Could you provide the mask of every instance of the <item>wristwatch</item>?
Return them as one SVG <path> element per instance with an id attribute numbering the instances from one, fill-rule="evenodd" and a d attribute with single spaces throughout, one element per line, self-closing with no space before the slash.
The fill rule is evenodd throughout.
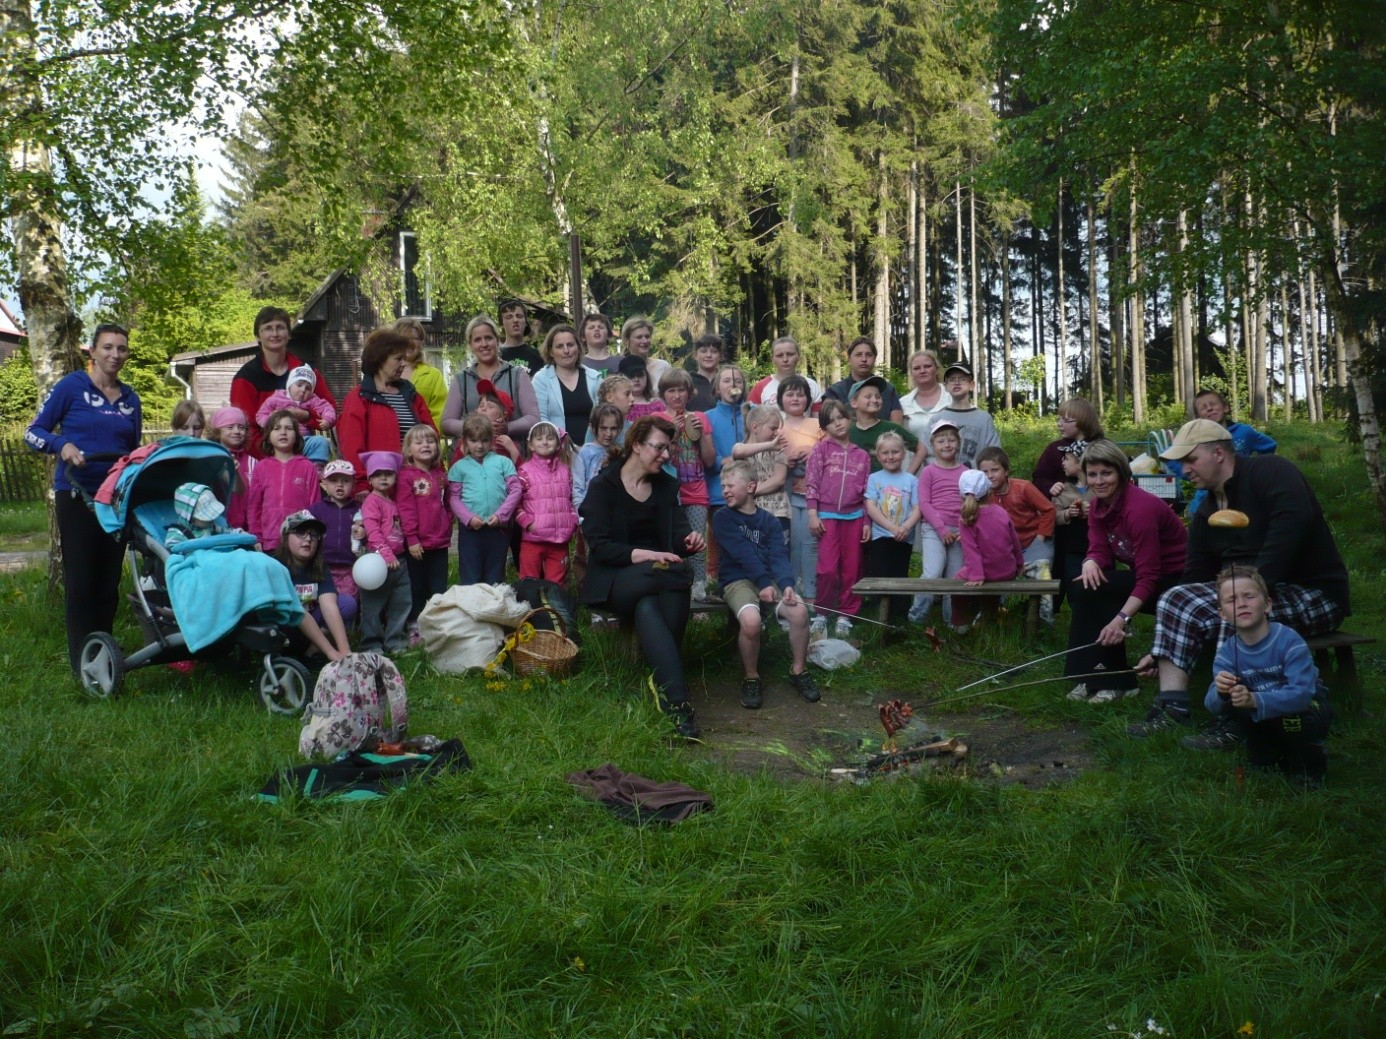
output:
<path id="1" fill-rule="evenodd" d="M 1118 611 L 1117 616 L 1123 620 L 1124 625 L 1129 625 L 1132 618 L 1123 611 Z"/>

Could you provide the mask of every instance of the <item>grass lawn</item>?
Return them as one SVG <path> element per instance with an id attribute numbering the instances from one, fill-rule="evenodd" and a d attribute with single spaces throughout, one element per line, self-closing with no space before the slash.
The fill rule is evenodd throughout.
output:
<path id="1" fill-rule="evenodd" d="M 1183 752 L 1174 737 L 1133 742 L 1123 728 L 1147 708 L 1144 698 L 1102 707 L 1065 702 L 1062 682 L 999 693 L 947 707 L 980 729 L 998 716 L 1039 731 L 1067 726 L 1085 733 L 1089 768 L 1040 789 L 1002 782 L 982 768 L 856 785 L 726 767 L 714 732 L 705 747 L 674 747 L 640 691 L 645 679 L 611 632 L 590 635 L 576 678 L 488 689 L 482 679 L 437 676 L 416 653 L 403 658 L 414 732 L 462 737 L 476 767 L 373 803 L 256 802 L 260 783 L 296 758 L 297 721 L 265 714 L 246 670 L 135 671 L 119 699 L 90 701 L 67 678 L 61 608 L 46 598 L 40 568 L 0 577 L 1 700 L 15 754 L 0 783 L 0 1034 L 18 1036 L 594 1036 L 1058 1037 L 1080 1039 L 1145 1034 L 1150 1020 L 1173 1036 L 1365 1037 L 1386 1035 L 1386 727 L 1381 719 L 1382 645 L 1358 653 L 1368 714 L 1339 718 L 1326 789 L 1307 795 L 1270 776 L 1236 776 L 1237 755 Z M 1063 647 L 1065 612 L 1058 628 L 1027 644 L 1014 631 L 979 632 L 935 655 L 922 637 L 883 649 L 867 634 L 861 665 L 825 677 L 823 705 L 780 702 L 779 711 L 835 718 L 834 709 L 900 695 L 920 707 L 989 672 L 988 660 L 1016 663 Z M 1355 454 L 1328 430 L 1271 426 L 1285 453 L 1310 475 L 1354 574 L 1355 615 L 1347 627 L 1386 640 L 1386 543 Z M 656 779 L 681 781 L 712 793 L 717 809 L 666 829 L 628 827 L 574 792 L 563 776 L 607 761 Z M 720 625 L 691 627 L 685 650 L 701 697 L 733 697 L 739 671 Z M 1002 432 L 1022 475 L 1051 433 L 1046 427 Z M 746 721 L 776 739 L 774 711 Z M 1150 620 L 1140 620 L 1134 646 L 1148 647 Z M 1058 660 L 1017 678 L 1059 674 Z"/>
<path id="2" fill-rule="evenodd" d="M 0 552 L 40 551 L 46 549 L 48 542 L 48 532 L 46 506 L 43 501 L 16 503 L 0 503 Z"/>

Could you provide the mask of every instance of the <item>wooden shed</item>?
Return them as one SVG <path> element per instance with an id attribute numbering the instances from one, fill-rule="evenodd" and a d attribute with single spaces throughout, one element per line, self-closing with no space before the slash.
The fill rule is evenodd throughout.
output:
<path id="1" fill-rule="evenodd" d="M 255 355 L 259 345 L 253 341 L 224 346 L 204 351 L 189 351 L 174 355 L 170 361 L 170 374 L 189 387 L 191 399 L 197 400 L 208 413 L 229 403 L 230 387 L 235 374 L 245 362 Z"/>

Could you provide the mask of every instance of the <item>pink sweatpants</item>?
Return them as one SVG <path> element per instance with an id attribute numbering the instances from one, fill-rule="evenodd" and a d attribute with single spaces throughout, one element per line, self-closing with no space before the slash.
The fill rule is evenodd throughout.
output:
<path id="1" fill-rule="evenodd" d="M 861 539 L 863 526 L 868 520 L 864 517 L 852 520 L 823 519 L 824 533 L 818 544 L 817 589 L 816 601 L 827 608 L 855 616 L 859 613 L 862 603 L 860 598 L 852 593 L 852 588 L 863 574 L 863 547 Z"/>

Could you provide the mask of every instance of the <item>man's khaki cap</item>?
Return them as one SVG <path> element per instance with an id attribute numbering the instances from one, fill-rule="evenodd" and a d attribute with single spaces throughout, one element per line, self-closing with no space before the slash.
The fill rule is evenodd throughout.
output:
<path id="1" fill-rule="evenodd" d="M 1180 429 L 1168 448 L 1160 453 L 1161 458 L 1172 460 L 1181 460 L 1202 444 L 1232 441 L 1232 436 L 1229 430 L 1219 423 L 1205 419 L 1195 419 L 1184 424 Z"/>

